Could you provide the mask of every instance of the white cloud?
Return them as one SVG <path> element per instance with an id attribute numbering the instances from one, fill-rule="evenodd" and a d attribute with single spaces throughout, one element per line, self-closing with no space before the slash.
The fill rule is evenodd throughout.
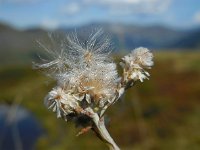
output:
<path id="1" fill-rule="evenodd" d="M 194 15 L 193 20 L 194 18 L 194 23 L 200 24 L 200 10 L 198 13 L 197 11 Z"/>
<path id="2" fill-rule="evenodd" d="M 77 14 L 80 10 L 81 9 L 80 5 L 76 2 L 71 2 L 73 3 L 70 3 L 61 8 L 61 12 L 68 15 L 72 15 Z"/>
<path id="3" fill-rule="evenodd" d="M 94 8 L 94 6 L 101 9 L 102 8 L 109 13 L 113 15 L 123 15 L 138 14 L 142 13 L 143 14 L 153 14 L 165 12 L 169 7 L 171 3 L 172 0 L 73 0 L 75 1 L 68 2 L 65 6 L 61 7 L 61 12 L 68 15 L 74 15 L 83 11 L 87 9 Z"/>
<path id="4" fill-rule="evenodd" d="M 46 18 L 42 20 L 40 24 L 40 26 L 46 28 L 51 29 L 55 29 L 59 27 L 60 23 L 60 21 L 47 18 Z"/>
<path id="5" fill-rule="evenodd" d="M 166 11 L 169 7 L 171 3 L 171 0 L 83 0 L 84 4 L 89 5 L 87 6 L 95 5 L 105 7 L 113 14 L 117 14 L 138 13 L 145 13 L 149 14 L 154 13 L 160 13 Z"/>

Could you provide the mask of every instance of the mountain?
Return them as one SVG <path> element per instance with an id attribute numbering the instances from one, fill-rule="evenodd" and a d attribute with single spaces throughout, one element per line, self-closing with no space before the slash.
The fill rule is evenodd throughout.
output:
<path id="1" fill-rule="evenodd" d="M 180 30 L 166 27 L 162 26 L 139 26 L 135 25 L 113 24 L 109 24 L 103 23 L 105 24 L 93 24 L 82 26 L 75 29 L 79 32 L 85 29 L 86 30 L 96 28 L 103 28 L 103 29 L 111 38 L 116 50 L 118 51 L 123 50 L 127 50 L 129 51 L 135 48 L 140 46 L 147 47 L 151 49 L 159 50 L 168 49 L 188 49 L 188 48 L 192 49 L 196 49 L 200 48 L 200 28 L 195 29 L 191 30 Z M 70 32 L 74 32 L 74 28 L 61 28 L 57 31 L 66 33 Z"/>
<path id="2" fill-rule="evenodd" d="M 192 49 L 196 49 L 200 48 L 200 28 L 199 28 L 195 30 L 193 30 L 190 32 L 185 36 L 181 38 L 177 41 L 172 44 L 171 47 L 173 48 L 177 48 Z"/>
<path id="3" fill-rule="evenodd" d="M 200 48 L 200 29 L 190 30 L 177 30 L 162 26 L 138 26 L 134 25 L 114 24 L 102 23 L 104 24 L 91 24 L 79 27 L 76 28 L 77 32 L 82 31 L 87 31 L 85 32 L 81 32 L 83 36 L 90 34 L 91 30 L 98 27 L 103 28 L 104 31 L 111 37 L 114 48 L 117 52 L 124 50 L 129 51 L 135 48 L 140 46 L 147 47 L 154 50 L 173 49 L 196 49 Z M 47 39 L 47 32 L 49 31 L 39 28 L 35 28 L 24 30 L 19 30 L 4 24 L 0 24 L 0 60 L 1 64 L 29 63 L 30 64 L 32 60 L 36 58 L 37 53 L 41 53 L 41 49 L 36 42 L 36 40 L 42 39 L 42 41 Z M 61 27 L 53 32 L 60 33 L 70 33 L 75 31 L 75 28 L 69 28 Z"/>
<path id="4" fill-rule="evenodd" d="M 132 50 L 132 49 L 140 46 L 147 47 L 153 49 L 177 48 L 180 45 L 176 45 L 174 44 L 180 41 L 180 40 L 185 38 L 189 35 L 188 31 L 171 29 L 163 26 L 138 26 L 134 25 L 114 24 L 108 24 L 104 23 L 106 24 L 92 24 L 80 27 L 75 30 L 79 31 L 80 31 L 84 29 L 99 28 L 97 27 L 103 28 L 103 30 L 111 36 L 113 42 L 116 47 L 114 47 L 118 50 L 124 49 L 128 50 Z M 72 31 L 75 29 L 72 29 L 60 28 L 59 31 L 63 31 L 67 32 Z"/>
<path id="5" fill-rule="evenodd" d="M 36 39 L 43 38 L 46 36 L 46 32 L 43 30 L 35 29 L 33 32 L 32 30 L 28 31 L 17 30 L 17 29 L 9 27 L 9 26 L 1 24 L 0 27 L 0 62 L 3 63 L 9 64 L 22 63 L 31 63 L 31 59 L 36 52 L 38 52 L 38 46 L 36 42 Z"/>

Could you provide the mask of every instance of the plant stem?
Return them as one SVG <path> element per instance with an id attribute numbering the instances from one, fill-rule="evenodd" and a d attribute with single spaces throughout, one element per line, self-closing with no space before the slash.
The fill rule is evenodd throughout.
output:
<path id="1" fill-rule="evenodd" d="M 94 129 L 95 132 L 101 140 L 105 142 L 109 147 L 110 150 L 120 150 L 120 149 L 114 141 L 107 130 L 105 126 L 104 118 L 103 117 L 100 119 L 97 113 L 94 113 L 92 118 L 95 126 Z"/>

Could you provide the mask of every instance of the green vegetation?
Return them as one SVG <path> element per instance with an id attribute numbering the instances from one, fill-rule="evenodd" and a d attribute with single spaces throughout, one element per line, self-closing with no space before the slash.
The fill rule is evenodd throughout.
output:
<path id="1" fill-rule="evenodd" d="M 160 52 L 155 54 L 155 65 L 150 72 L 151 75 L 150 80 L 146 80 L 143 84 L 137 84 L 124 95 L 121 100 L 110 109 L 107 114 L 108 129 L 115 140 L 123 150 L 166 150 L 170 149 L 179 150 L 198 150 L 200 147 L 200 133 L 199 129 L 200 123 L 200 107 L 200 52 L 187 52 L 183 53 L 175 52 Z M 72 123 L 67 123 L 60 119 L 56 119 L 56 115 L 46 109 L 43 104 L 43 98 L 52 87 L 54 85 L 53 81 L 45 77 L 41 74 L 31 69 L 31 66 L 12 66 L 8 67 L 0 67 L 0 104 L 6 103 L 9 104 L 18 103 L 32 112 L 40 122 L 45 131 L 44 135 L 40 137 L 36 145 L 37 149 L 59 150 L 70 149 L 80 150 L 85 149 L 90 149 L 101 150 L 106 148 L 102 142 L 98 140 L 92 132 L 89 132 L 79 137 L 74 136 L 78 133 L 79 128 L 74 127 Z"/>

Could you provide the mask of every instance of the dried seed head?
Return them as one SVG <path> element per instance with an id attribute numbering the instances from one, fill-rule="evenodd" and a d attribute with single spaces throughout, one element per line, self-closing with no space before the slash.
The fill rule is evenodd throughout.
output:
<path id="1" fill-rule="evenodd" d="M 118 75 L 115 63 L 112 62 L 109 57 L 110 49 L 110 43 L 108 38 L 102 37 L 102 30 L 98 30 L 91 34 L 86 42 L 84 41 L 80 41 L 76 35 L 69 36 L 64 40 L 61 43 L 62 46 L 58 47 L 59 51 L 53 52 L 48 49 L 49 54 L 53 55 L 51 61 L 41 64 L 37 64 L 37 68 L 46 69 L 49 75 L 54 78 L 57 82 L 57 87 L 53 89 L 49 93 L 45 99 L 45 104 L 55 112 L 57 112 L 57 117 L 65 116 L 71 113 L 75 112 L 76 109 L 82 105 L 82 100 L 86 100 L 88 106 L 103 107 L 103 104 L 110 100 L 115 96 L 115 92 L 117 87 L 117 83 Z M 93 102 L 96 104 L 91 104 Z"/>
<path id="2" fill-rule="evenodd" d="M 153 67 L 153 60 L 152 62 L 153 55 L 148 49 L 143 47 L 140 47 L 138 48 L 131 52 L 133 53 L 129 54 L 131 55 L 133 62 L 133 64 L 137 64 L 142 68 L 149 68 L 147 69 L 151 68 L 152 65 Z"/>
<path id="3" fill-rule="evenodd" d="M 122 85 L 128 84 L 130 80 L 131 81 L 141 80 L 141 82 L 150 75 L 143 69 L 150 68 L 153 64 L 152 57 L 154 56 L 150 53 L 148 49 L 142 47 L 135 49 L 132 53 L 128 55 L 123 58 L 121 64 L 124 70 L 123 78 L 119 78 L 117 71 L 116 64 L 112 62 L 109 56 L 110 52 L 110 43 L 108 38 L 102 35 L 102 30 L 98 30 L 92 33 L 86 41 L 82 41 L 78 38 L 76 34 L 66 37 L 66 39 L 59 41 L 60 46 L 57 44 L 56 48 L 51 49 L 46 47 L 41 44 L 46 50 L 51 57 L 50 61 L 45 60 L 43 64 L 36 64 L 35 66 L 38 68 L 46 71 L 48 75 L 55 79 L 57 82 L 57 86 L 51 90 L 48 94 L 45 99 L 45 105 L 50 109 L 57 113 L 57 117 L 62 117 L 66 119 L 71 113 L 77 115 L 81 112 L 84 112 L 86 108 L 93 109 L 94 112 L 98 112 L 101 117 L 107 108 L 117 100 L 123 94 L 125 89 Z M 55 43 L 53 37 L 54 36 L 50 36 L 52 42 Z"/>
<path id="4" fill-rule="evenodd" d="M 125 72 L 125 80 L 131 80 L 129 79 L 135 80 L 133 81 L 140 80 L 142 83 L 144 79 L 148 79 L 149 73 L 144 70 L 145 68 L 150 69 L 153 65 L 153 60 L 152 62 L 153 54 L 146 48 L 140 47 L 138 48 L 133 50 L 129 55 L 125 56 L 122 58 L 122 62 L 120 63 L 123 68 L 124 68 Z"/>
<path id="5" fill-rule="evenodd" d="M 52 89 L 45 98 L 45 104 L 48 108 L 53 110 L 53 112 L 56 112 L 58 118 L 63 116 L 63 117 L 69 114 L 69 113 L 73 113 L 74 109 L 75 109 L 79 106 L 78 99 L 80 102 L 83 98 L 81 96 L 79 97 L 75 96 L 71 91 L 66 91 L 60 87 L 56 87 Z"/>

